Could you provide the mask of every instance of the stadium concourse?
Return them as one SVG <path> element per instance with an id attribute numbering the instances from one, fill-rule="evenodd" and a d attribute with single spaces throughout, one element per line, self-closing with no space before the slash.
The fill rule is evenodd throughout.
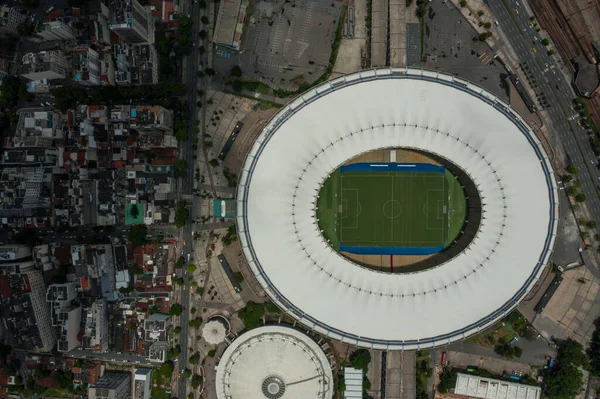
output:
<path id="1" fill-rule="evenodd" d="M 559 218 L 556 181 L 547 155 L 532 131 L 509 106 L 482 88 L 452 76 L 430 71 L 398 69 L 381 69 L 360 72 L 334 79 L 304 93 L 281 110 L 265 127 L 247 156 L 239 178 L 236 222 L 243 252 L 255 276 L 274 302 L 292 317 L 307 327 L 330 338 L 354 345 L 379 349 L 416 349 L 446 344 L 469 336 L 493 324 L 517 306 L 533 286 L 548 263 L 553 247 Z M 367 269 L 343 256 L 328 243 L 319 229 L 316 215 L 317 196 L 327 177 L 346 162 L 365 152 L 387 148 L 404 148 L 428 153 L 455 166 L 475 184 L 481 203 L 481 219 L 476 232 L 465 248 L 441 264 L 419 272 L 394 274 Z"/>

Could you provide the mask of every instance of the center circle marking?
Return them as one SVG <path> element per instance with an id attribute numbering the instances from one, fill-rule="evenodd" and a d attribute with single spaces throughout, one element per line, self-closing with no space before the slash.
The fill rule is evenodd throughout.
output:
<path id="1" fill-rule="evenodd" d="M 395 218 L 399 217 L 402 212 L 402 207 L 400 203 L 396 200 L 387 200 L 383 205 L 383 214 L 387 217 L 391 219 L 395 219 Z"/>

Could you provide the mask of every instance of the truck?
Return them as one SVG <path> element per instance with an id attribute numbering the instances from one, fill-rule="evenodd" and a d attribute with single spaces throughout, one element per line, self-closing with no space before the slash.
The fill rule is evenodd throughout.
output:
<path id="1" fill-rule="evenodd" d="M 441 361 L 441 365 L 444 366 L 446 365 L 446 360 L 447 356 L 445 351 L 444 353 L 443 351 Z"/>

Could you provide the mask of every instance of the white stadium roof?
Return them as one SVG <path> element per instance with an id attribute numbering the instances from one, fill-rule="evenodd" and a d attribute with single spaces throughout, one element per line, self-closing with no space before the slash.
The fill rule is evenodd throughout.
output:
<path id="1" fill-rule="evenodd" d="M 252 271 L 275 303 L 307 327 L 342 342 L 381 349 L 412 349 L 440 345 L 461 339 L 491 325 L 512 310 L 534 285 L 548 262 L 554 243 L 558 220 L 558 204 L 556 184 L 549 159 L 532 131 L 508 105 L 480 87 L 452 76 L 420 70 L 387 69 L 360 72 L 327 82 L 303 94 L 285 107 L 267 124 L 248 154 L 240 176 L 237 195 L 237 223 L 241 246 Z M 446 159 L 466 172 L 475 184 L 481 198 L 482 219 L 475 237 L 466 249 L 444 264 L 419 272 L 395 274 L 378 272 L 357 265 L 333 250 L 320 233 L 315 216 L 316 197 L 324 180 L 339 166 L 357 155 L 371 150 L 399 147 L 423 150 Z"/>
<path id="2" fill-rule="evenodd" d="M 240 336 L 226 349 L 219 362 L 216 375 L 217 399 L 277 399 L 281 398 L 302 399 L 331 399 L 333 391 L 331 369 L 327 358 L 319 346 L 308 336 L 292 328 L 280 326 L 267 326 L 254 329 Z"/>

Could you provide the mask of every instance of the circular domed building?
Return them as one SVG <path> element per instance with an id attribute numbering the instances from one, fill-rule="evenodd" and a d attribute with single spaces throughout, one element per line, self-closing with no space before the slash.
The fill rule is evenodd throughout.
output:
<path id="1" fill-rule="evenodd" d="M 327 358 L 322 350 L 311 338 L 292 328 L 280 326 L 264 326 L 252 330 L 238 337 L 224 352 L 217 367 L 216 382 L 217 398 L 222 399 L 277 399 L 281 398 L 308 399 L 331 399 L 333 391 L 331 369 Z"/>
<path id="2" fill-rule="evenodd" d="M 298 322 L 322 335 L 353 345 L 384 350 L 432 347 L 463 339 L 494 324 L 517 306 L 538 280 L 551 255 L 558 224 L 558 199 L 556 182 L 548 156 L 531 129 L 510 106 L 483 88 L 453 76 L 421 70 L 385 69 L 359 72 L 329 81 L 300 95 L 285 107 L 265 126 L 246 158 L 237 187 L 237 223 L 240 242 L 248 265 L 273 302 Z"/>

